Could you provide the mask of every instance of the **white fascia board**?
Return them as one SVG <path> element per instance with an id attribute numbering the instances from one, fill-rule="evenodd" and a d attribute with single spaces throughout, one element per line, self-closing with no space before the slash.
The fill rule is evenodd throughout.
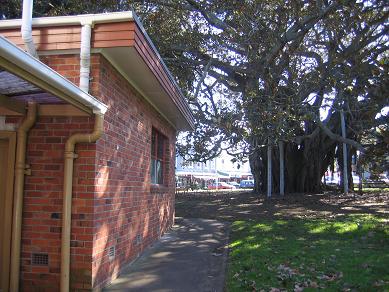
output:
<path id="1" fill-rule="evenodd" d="M 67 16 L 50 17 L 34 18 L 32 20 L 32 26 L 35 27 L 56 26 L 71 25 L 87 24 L 106 23 L 124 21 L 134 21 L 134 16 L 132 11 L 126 11 L 124 12 L 115 12 L 99 14 L 90 14 Z M 9 20 L 4 20 L 0 21 L 0 28 L 7 29 L 13 28 L 20 27 L 22 23 L 22 19 L 11 19 Z"/>
<path id="2" fill-rule="evenodd" d="M 21 68 L 40 79 L 45 81 L 57 89 L 66 94 L 78 102 L 92 109 L 93 113 L 99 113 L 104 114 L 109 107 L 89 94 L 83 91 L 74 84 L 43 63 L 28 54 L 0 35 L 0 56 L 11 62 Z"/>

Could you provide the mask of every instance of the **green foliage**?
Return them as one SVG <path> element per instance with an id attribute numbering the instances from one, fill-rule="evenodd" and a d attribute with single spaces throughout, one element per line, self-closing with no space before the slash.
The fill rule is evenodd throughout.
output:
<path id="1" fill-rule="evenodd" d="M 53 1 L 35 1 L 35 16 L 79 14 L 126 10 L 133 8 L 139 15 L 145 27 L 177 81 L 184 91 L 196 117 L 196 129 L 179 140 L 178 152 L 194 160 L 203 161 L 217 156 L 223 148 L 240 159 L 246 159 L 250 154 L 257 184 L 265 175 L 263 149 L 268 143 L 275 145 L 281 140 L 285 141 L 286 157 L 300 158 L 286 164 L 286 179 L 290 182 L 286 186 L 289 191 L 317 191 L 320 184 L 320 178 L 335 158 L 335 150 L 340 142 L 345 142 L 357 149 L 373 153 L 379 143 L 364 143 L 376 127 L 387 124 L 387 115 L 376 120 L 376 116 L 388 103 L 388 24 L 389 6 L 385 0 L 353 1 L 272 1 L 252 0 L 248 1 L 226 0 L 143 0 L 121 1 L 106 0 L 94 1 L 57 0 Z M 8 0 L 6 5 L 1 5 L 0 16 L 8 18 L 20 17 L 20 1 Z M 344 140 L 340 137 L 339 111 L 345 111 L 348 138 Z M 381 151 L 375 151 L 378 162 L 382 162 Z M 277 156 L 273 154 L 273 158 L 277 163 Z"/>
<path id="2" fill-rule="evenodd" d="M 315 291 L 320 288 L 329 291 L 386 291 L 389 287 L 389 275 L 386 270 L 389 263 L 389 230 L 385 220 L 372 216 L 360 215 L 328 220 L 318 219 L 300 219 L 268 221 L 237 221 L 233 223 L 231 237 L 227 284 L 228 291 L 288 291 Z"/>
<path id="3" fill-rule="evenodd" d="M 364 143 L 370 145 L 369 150 L 366 154 L 362 156 L 360 164 L 365 170 L 369 170 L 373 178 L 379 179 L 379 175 L 389 170 L 389 126 L 387 118 L 385 124 L 378 127 L 365 132 L 362 137 Z"/>
<path id="4" fill-rule="evenodd" d="M 341 140 L 339 134 L 339 111 L 346 111 L 348 143 L 355 148 L 361 148 L 362 134 L 383 123 L 384 119 L 376 120 L 375 116 L 387 104 L 387 63 L 382 61 L 386 59 L 387 42 L 386 38 L 387 26 L 383 23 L 387 17 L 387 8 L 384 1 L 354 2 L 308 2 L 304 4 L 293 1 L 167 1 L 147 1 L 154 10 L 140 11 L 149 33 L 156 42 L 170 68 L 185 89 L 196 117 L 196 130 L 180 141 L 178 152 L 195 160 L 206 160 L 219 154 L 222 147 L 240 159 L 266 145 L 269 140 L 275 144 L 281 139 L 300 147 L 306 160 L 313 160 L 306 139 L 316 141 L 309 145 L 320 145 L 318 159 L 323 164 L 317 172 L 322 172 L 333 161 L 335 148 Z M 320 111 L 328 112 L 327 118 L 320 117 Z M 158 18 L 156 26 L 150 25 Z"/>
<path id="5" fill-rule="evenodd" d="M 115 11 L 129 10 L 130 6 L 128 1 L 99 0 L 86 0 L 82 1 L 74 0 L 53 0 L 49 1 L 39 0 L 34 1 L 33 17 L 54 16 L 72 15 L 92 13 L 101 13 Z M 17 18 L 21 18 L 22 5 L 23 1 L 15 0 L 2 1 L 0 8 L 0 20 L 2 17 L 8 19 Z"/>

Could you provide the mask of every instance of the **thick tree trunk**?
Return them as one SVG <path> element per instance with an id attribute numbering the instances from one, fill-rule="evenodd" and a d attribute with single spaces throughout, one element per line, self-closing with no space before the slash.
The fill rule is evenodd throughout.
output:
<path id="1" fill-rule="evenodd" d="M 319 134 L 319 136 L 311 140 L 306 140 L 300 145 L 284 142 L 284 166 L 285 188 L 285 193 L 318 193 L 322 191 L 322 184 L 321 179 L 329 166 L 333 162 L 335 150 L 337 144 L 323 134 Z M 267 147 L 263 147 L 250 156 L 250 163 L 255 182 L 255 192 L 266 193 L 267 187 Z M 273 147 L 272 152 L 272 171 L 271 175 L 272 181 L 272 192 L 278 192 L 280 185 L 280 153 L 278 148 Z"/>
<path id="2" fill-rule="evenodd" d="M 264 170 L 263 169 L 264 166 L 260 150 L 256 149 L 249 157 L 249 160 L 251 171 L 253 175 L 254 179 L 254 192 L 259 194 L 264 192 L 264 184 L 262 184 L 262 178 Z"/>

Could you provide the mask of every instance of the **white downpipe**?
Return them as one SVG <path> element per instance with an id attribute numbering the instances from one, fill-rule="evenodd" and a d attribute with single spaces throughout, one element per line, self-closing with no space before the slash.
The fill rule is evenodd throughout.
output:
<path id="1" fill-rule="evenodd" d="M 79 86 L 83 91 L 87 93 L 89 92 L 90 66 L 91 44 L 91 37 L 92 23 L 90 22 L 82 24 L 81 37 L 80 60 L 80 77 Z"/>
<path id="2" fill-rule="evenodd" d="M 66 143 L 64 161 L 65 159 L 64 174 L 64 185 L 62 221 L 61 252 L 61 263 L 60 286 L 60 292 L 70 292 L 70 268 L 71 254 L 70 250 L 71 228 L 72 191 L 73 179 L 74 159 L 78 157 L 74 152 L 76 144 L 82 142 L 95 142 L 101 137 L 103 130 L 104 115 L 102 114 L 95 113 L 95 128 L 93 132 L 88 134 L 82 134 L 78 133 L 71 136 Z M 79 85 L 80 89 L 87 93 L 89 92 L 90 70 L 91 43 L 92 21 L 81 22 L 82 27 L 81 34 L 80 63 L 80 74 Z"/>
<path id="3" fill-rule="evenodd" d="M 23 3 L 22 18 L 21 33 L 27 52 L 34 57 L 38 59 L 38 57 L 35 46 L 32 36 L 32 18 L 33 4 L 33 0 L 24 0 Z"/>

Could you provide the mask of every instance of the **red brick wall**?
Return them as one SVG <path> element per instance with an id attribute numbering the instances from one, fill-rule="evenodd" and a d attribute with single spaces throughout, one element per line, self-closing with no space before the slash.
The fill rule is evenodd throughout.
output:
<path id="1" fill-rule="evenodd" d="M 69 136 L 78 132 L 90 132 L 93 127 L 93 118 L 83 117 L 38 117 L 37 122 L 28 135 L 27 164 L 31 165 L 31 175 L 25 177 L 25 186 L 22 229 L 21 277 L 22 283 L 21 287 L 23 291 L 58 291 L 59 287 L 61 231 L 62 215 L 64 145 Z M 75 160 L 73 189 L 72 228 L 71 245 L 72 287 L 91 288 L 91 278 L 90 274 L 93 233 L 93 207 L 95 164 L 95 144 L 80 144 L 75 147 L 79 157 Z M 43 254 L 48 254 L 49 266 L 33 265 L 32 260 L 33 254 Z"/>
<path id="2" fill-rule="evenodd" d="M 79 86 L 79 80 L 80 60 L 79 55 L 52 55 L 48 56 L 40 56 L 40 60 L 56 71 L 63 76 L 75 84 Z M 100 75 L 99 66 L 99 62 L 100 58 L 99 55 L 92 55 L 90 62 L 91 69 L 90 78 L 90 92 L 93 96 L 98 97 L 99 95 L 99 79 Z"/>
<path id="3" fill-rule="evenodd" d="M 172 225 L 174 216 L 174 186 L 175 130 L 148 104 L 144 100 L 110 64 L 105 58 L 100 57 L 100 96 L 102 101 L 109 105 L 109 109 L 105 117 L 105 136 L 97 142 L 97 168 L 98 176 L 95 196 L 95 232 L 93 252 L 93 287 L 102 287 L 124 267 L 134 259 L 139 253 L 156 240 L 166 229 Z M 165 174 L 165 186 L 151 188 L 150 182 L 151 136 L 152 126 L 168 137 L 167 161 L 171 162 L 167 166 Z M 116 257 L 110 260 L 108 256 L 109 248 L 114 246 L 116 250 Z"/>
<path id="4" fill-rule="evenodd" d="M 75 161 L 74 168 L 71 249 L 71 286 L 73 291 L 86 291 L 104 286 L 147 247 L 151 244 L 172 225 L 174 216 L 174 185 L 175 131 L 128 83 L 110 64 L 105 58 L 99 55 L 93 55 L 91 61 L 92 67 L 90 88 L 93 95 L 109 105 L 104 124 L 105 133 L 97 143 L 76 145 L 76 151 L 79 156 Z M 26 176 L 22 238 L 22 259 L 21 287 L 23 291 L 58 291 L 59 285 L 62 200 L 63 190 L 63 163 L 64 145 L 69 136 L 77 132 L 90 132 L 93 127 L 93 118 L 81 117 L 40 117 L 29 135 L 28 144 L 27 163 L 31 165 L 32 175 Z M 167 162 L 164 186 L 150 186 L 150 166 L 151 134 L 152 126 L 168 137 L 169 145 L 166 150 Z M 79 58 L 75 55 L 60 55 L 41 57 L 44 62 L 78 85 Z M 33 253 L 47 253 L 49 257 L 49 266 L 32 265 L 31 258 Z M 116 250 L 116 257 L 109 260 L 108 251 L 113 245 Z"/>

